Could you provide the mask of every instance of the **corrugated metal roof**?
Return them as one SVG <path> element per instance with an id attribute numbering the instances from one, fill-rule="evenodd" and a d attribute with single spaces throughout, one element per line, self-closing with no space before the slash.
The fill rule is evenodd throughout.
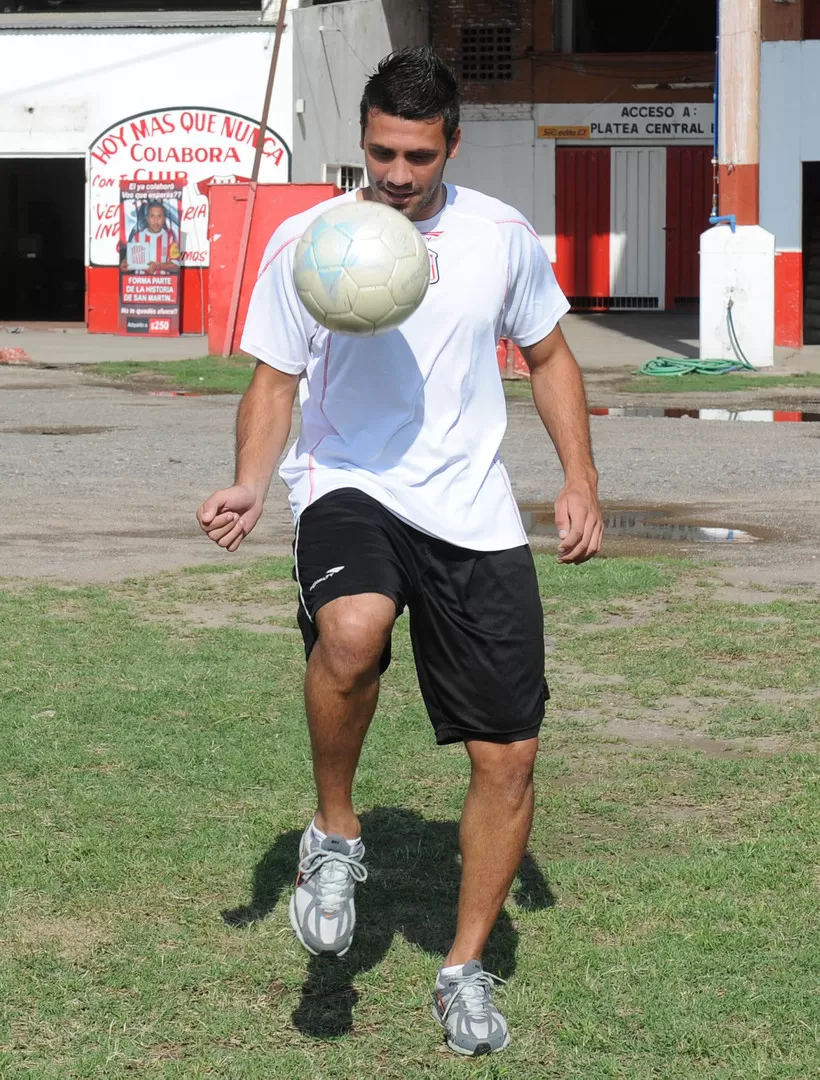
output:
<path id="1" fill-rule="evenodd" d="M 62 14 L 46 13 L 22 14 L 0 14 L 0 32 L 7 30 L 24 31 L 65 29 L 102 30 L 110 29 L 249 28 L 267 29 L 271 33 L 276 24 L 262 23 L 259 11 L 245 11 L 121 12 L 110 12 Z"/>

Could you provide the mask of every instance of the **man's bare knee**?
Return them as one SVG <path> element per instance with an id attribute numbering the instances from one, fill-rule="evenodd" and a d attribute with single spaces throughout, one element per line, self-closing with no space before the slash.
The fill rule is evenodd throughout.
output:
<path id="1" fill-rule="evenodd" d="M 526 797 L 532 785 L 534 766 L 538 745 L 537 738 L 508 743 L 495 743 L 476 740 L 469 740 L 466 745 L 471 761 L 473 776 L 478 783 L 497 787 L 501 798 L 510 803 L 518 803 Z"/>
<path id="2" fill-rule="evenodd" d="M 371 678 L 378 673 L 378 665 L 391 632 L 396 615 L 395 604 L 391 599 L 380 594 L 362 594 L 338 598 L 323 606 L 316 616 L 319 633 L 317 645 L 323 664 L 342 692 L 352 692 L 361 681 Z"/>

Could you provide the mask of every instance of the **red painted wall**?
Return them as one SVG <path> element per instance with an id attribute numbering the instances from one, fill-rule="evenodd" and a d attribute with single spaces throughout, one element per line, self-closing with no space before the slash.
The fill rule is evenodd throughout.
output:
<path id="1" fill-rule="evenodd" d="M 775 256 L 775 345 L 799 349 L 803 343 L 803 269 L 801 252 L 778 252 Z"/>
<path id="2" fill-rule="evenodd" d="M 211 188 L 209 237 L 211 241 L 210 268 L 187 267 L 181 270 L 181 333 L 197 335 L 209 334 L 209 349 L 214 352 L 220 351 L 223 343 L 244 212 L 247 201 L 247 185 L 219 185 Z M 235 340 L 239 341 L 250 294 L 265 247 L 276 228 L 286 218 L 340 192 L 331 184 L 287 185 L 260 185 L 258 189 Z M 116 334 L 118 329 L 118 267 L 91 267 L 86 270 L 86 315 L 89 332 Z"/>
<path id="3" fill-rule="evenodd" d="M 119 271 L 117 267 L 93 267 L 87 267 L 86 314 L 89 332 L 115 334 L 118 330 L 118 286 Z M 194 267 L 181 269 L 181 333 L 202 335 L 207 332 L 207 322 L 209 283 L 209 269 Z"/>
<path id="4" fill-rule="evenodd" d="M 558 147 L 556 153 L 556 276 L 565 294 L 571 297 L 608 297 L 610 290 L 610 148 L 590 148 Z"/>
<path id="5" fill-rule="evenodd" d="M 232 293 L 249 189 L 247 184 L 213 186 L 210 190 L 209 238 L 210 242 L 210 306 L 208 326 L 209 350 L 213 353 L 221 353 L 224 345 Z M 285 185 L 258 185 L 234 338 L 234 350 L 238 350 L 250 298 L 266 246 L 278 226 L 286 219 L 340 193 L 333 184 L 289 184 Z"/>
<path id="6" fill-rule="evenodd" d="M 707 229 L 711 209 L 712 187 L 712 148 L 708 146 L 679 146 L 667 148 L 666 261 L 666 310 L 674 309 L 677 297 L 698 298 L 700 289 L 699 244 L 700 234 Z"/>

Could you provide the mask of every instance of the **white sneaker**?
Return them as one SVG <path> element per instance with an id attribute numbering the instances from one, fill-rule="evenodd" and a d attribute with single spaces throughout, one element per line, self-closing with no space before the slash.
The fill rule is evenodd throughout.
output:
<path id="1" fill-rule="evenodd" d="M 311 954 L 341 956 L 347 953 L 352 942 L 356 919 L 353 895 L 356 883 L 365 882 L 368 873 L 362 862 L 365 848 L 360 841 L 351 844 L 339 835 L 331 834 L 322 840 L 316 838 L 310 824 L 301 838 L 299 868 L 295 889 L 289 904 L 290 922 L 299 941 Z"/>
<path id="2" fill-rule="evenodd" d="M 433 1016 L 445 1029 L 447 1045 L 456 1053 L 466 1056 L 479 1056 L 504 1050 L 511 1043 L 506 1020 L 492 1002 L 493 984 L 504 981 L 485 971 L 479 961 L 471 960 L 462 966 L 460 971 L 444 975 L 440 969 L 433 995 Z"/>

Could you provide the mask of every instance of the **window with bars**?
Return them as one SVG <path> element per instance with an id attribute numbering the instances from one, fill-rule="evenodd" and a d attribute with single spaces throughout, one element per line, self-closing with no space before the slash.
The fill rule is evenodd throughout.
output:
<path id="1" fill-rule="evenodd" d="M 346 192 L 351 191 L 364 185 L 364 168 L 358 165 L 340 164 L 338 165 L 325 165 L 324 170 L 326 182 L 332 183 Z"/>
<path id="2" fill-rule="evenodd" d="M 465 81 L 482 81 L 511 80 L 513 76 L 513 27 L 506 23 L 466 25 L 462 27 L 461 40 L 462 76 Z"/>

